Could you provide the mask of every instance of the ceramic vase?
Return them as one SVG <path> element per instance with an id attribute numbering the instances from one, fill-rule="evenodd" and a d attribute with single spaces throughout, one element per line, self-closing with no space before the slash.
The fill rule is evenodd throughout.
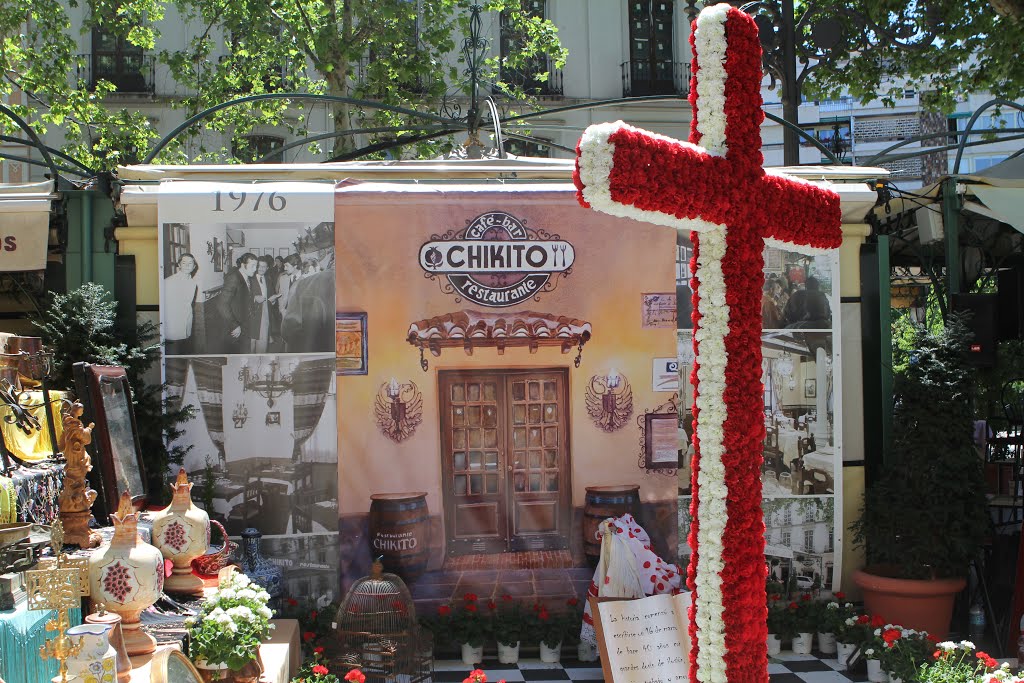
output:
<path id="1" fill-rule="evenodd" d="M 499 642 L 497 643 L 498 651 L 498 662 L 504 664 L 514 664 L 518 662 L 520 644 L 518 640 L 514 645 L 509 645 Z"/>
<path id="2" fill-rule="evenodd" d="M 835 654 L 837 651 L 836 642 L 836 638 L 833 633 L 821 632 L 817 632 L 818 647 L 819 651 L 824 654 Z"/>
<path id="3" fill-rule="evenodd" d="M 560 661 L 561 653 L 561 642 L 549 647 L 545 642 L 541 641 L 539 646 L 540 652 L 540 658 L 542 662 L 549 663 L 557 663 Z"/>
<path id="4" fill-rule="evenodd" d="M 781 650 L 781 640 L 778 635 L 769 633 L 767 637 L 767 651 L 769 656 L 776 656 L 780 654 Z"/>
<path id="5" fill-rule="evenodd" d="M 848 661 L 850 657 L 856 649 L 856 645 L 842 642 L 837 642 L 837 660 L 841 671 L 848 669 Z"/>
<path id="6" fill-rule="evenodd" d="M 82 683 L 115 683 L 117 675 L 116 666 L 117 652 L 108 639 L 108 635 L 113 628 L 112 624 L 91 624 L 87 623 L 69 628 L 66 633 L 74 642 L 81 642 L 81 650 L 67 660 L 68 677 Z"/>
<path id="7" fill-rule="evenodd" d="M 469 667 L 482 662 L 483 656 L 483 646 L 475 647 L 467 643 L 462 643 L 461 648 L 462 662 Z"/>
<path id="8" fill-rule="evenodd" d="M 173 593 L 195 595 L 202 595 L 204 584 L 201 578 L 192 573 L 192 560 L 205 554 L 209 546 L 210 532 L 210 520 L 208 514 L 193 503 L 190 494 L 193 484 L 189 482 L 185 471 L 182 467 L 172 488 L 173 492 L 172 501 L 168 507 L 154 515 L 152 533 L 153 543 L 165 557 L 173 562 L 173 569 L 165 584 L 166 590 Z"/>
<path id="9" fill-rule="evenodd" d="M 882 670 L 880 661 L 876 659 L 867 659 L 867 672 L 868 680 L 872 683 L 888 683 L 888 674 Z"/>
<path id="10" fill-rule="evenodd" d="M 105 606 L 100 604 L 97 612 L 86 615 L 85 622 L 89 624 L 101 624 L 110 625 L 111 629 L 108 635 L 108 639 L 116 654 L 116 662 L 117 680 L 121 683 L 129 683 L 131 676 L 131 662 L 125 647 L 120 615 L 105 610 Z"/>
<path id="11" fill-rule="evenodd" d="M 597 661 L 598 657 L 598 651 L 596 646 L 586 641 L 580 641 L 577 645 L 577 660 L 583 662 L 590 662 Z"/>
<path id="12" fill-rule="evenodd" d="M 282 591 L 283 570 L 262 556 L 260 545 L 262 534 L 258 529 L 248 528 L 241 533 L 244 555 L 241 570 L 253 581 L 264 588 L 272 598 L 280 597 Z"/>
<path id="13" fill-rule="evenodd" d="M 809 633 L 799 633 L 792 639 L 792 650 L 794 654 L 803 655 L 810 654 L 812 648 L 813 634 Z"/>
<path id="14" fill-rule="evenodd" d="M 138 516 L 132 504 L 130 493 L 122 493 L 118 511 L 110 516 L 114 526 L 114 535 L 110 543 L 103 546 L 91 556 L 89 566 L 91 597 L 93 604 L 103 603 L 107 609 L 121 616 L 126 650 L 130 656 L 152 653 L 156 648 L 156 640 L 140 629 L 140 614 L 157 600 L 163 590 L 164 560 L 159 550 L 139 539 L 137 530 Z"/>

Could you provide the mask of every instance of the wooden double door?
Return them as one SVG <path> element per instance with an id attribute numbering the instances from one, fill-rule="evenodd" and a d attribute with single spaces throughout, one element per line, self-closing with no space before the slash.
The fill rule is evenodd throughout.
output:
<path id="1" fill-rule="evenodd" d="M 534 370 L 439 371 L 442 466 L 447 549 L 449 555 L 566 548 L 571 518 L 571 497 L 569 448 L 568 369 Z"/>

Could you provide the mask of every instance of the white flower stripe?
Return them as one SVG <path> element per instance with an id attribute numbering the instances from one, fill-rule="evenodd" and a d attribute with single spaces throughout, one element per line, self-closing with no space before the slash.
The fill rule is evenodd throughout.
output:
<path id="1" fill-rule="evenodd" d="M 722 224 L 700 233 L 696 275 L 699 282 L 699 311 L 702 316 L 695 337 L 699 345 L 698 395 L 696 401 L 699 414 L 697 433 L 700 445 L 698 512 L 698 558 L 696 578 L 697 595 L 696 616 L 698 650 L 697 659 L 697 679 L 703 683 L 726 683 L 724 605 L 721 573 L 724 569 L 723 538 L 728 516 L 724 457 L 724 425 L 727 414 L 724 398 L 727 356 L 725 341 L 729 331 L 729 308 L 726 302 L 726 287 L 721 263 L 726 250 L 726 228 Z"/>
<path id="2" fill-rule="evenodd" d="M 726 2 L 702 9 L 698 17 L 694 39 L 698 65 L 696 113 L 697 130 L 702 136 L 700 142 L 711 154 L 723 156 L 727 153 L 725 105 L 725 83 L 727 76 L 725 65 L 727 46 L 725 24 L 730 6 Z"/>

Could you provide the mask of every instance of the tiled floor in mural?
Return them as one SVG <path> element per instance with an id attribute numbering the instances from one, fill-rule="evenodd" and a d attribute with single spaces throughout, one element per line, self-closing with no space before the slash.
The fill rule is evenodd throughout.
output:
<path id="1" fill-rule="evenodd" d="M 522 682 L 539 683 L 561 681 L 603 681 L 602 671 L 599 662 L 585 663 L 563 658 L 562 664 L 545 664 L 536 659 L 523 659 L 516 665 L 499 664 L 494 660 L 486 660 L 480 668 L 486 672 L 489 683 L 504 679 L 509 683 Z M 784 651 L 780 656 L 771 658 L 769 665 L 770 683 L 835 683 L 864 682 L 868 680 L 862 663 L 858 672 L 841 672 L 834 656 L 818 655 L 795 655 Z M 440 660 L 435 662 L 434 683 L 462 683 L 470 669 L 459 660 Z"/>

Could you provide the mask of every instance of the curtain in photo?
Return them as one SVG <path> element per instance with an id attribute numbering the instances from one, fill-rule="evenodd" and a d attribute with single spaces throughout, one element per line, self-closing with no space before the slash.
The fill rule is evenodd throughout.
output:
<path id="1" fill-rule="evenodd" d="M 227 361 L 226 357 L 215 357 L 211 358 L 194 358 L 190 360 L 196 380 L 201 410 L 209 436 L 218 449 L 220 457 L 224 458 L 225 444 L 223 414 L 223 369 Z"/>
<path id="2" fill-rule="evenodd" d="M 172 411 L 179 409 L 181 405 L 188 374 L 189 358 L 165 358 L 165 396 L 167 401 L 168 409 Z"/>
<path id="3" fill-rule="evenodd" d="M 307 441 L 321 419 L 335 369 L 335 358 L 320 358 L 313 360 L 300 361 L 293 374 L 294 410 L 294 437 L 297 450 Z"/>

